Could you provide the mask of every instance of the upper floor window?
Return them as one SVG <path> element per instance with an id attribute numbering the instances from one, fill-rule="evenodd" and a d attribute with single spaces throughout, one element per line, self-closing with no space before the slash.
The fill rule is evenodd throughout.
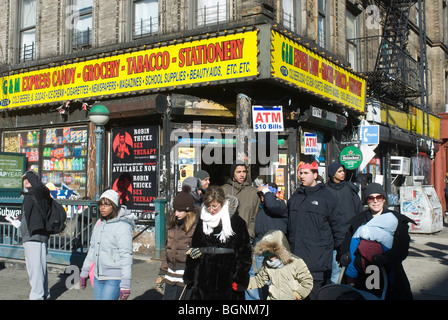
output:
<path id="1" fill-rule="evenodd" d="M 317 41 L 319 46 L 323 48 L 325 47 L 326 43 L 326 28 L 327 30 L 326 21 L 326 17 L 327 5 L 326 0 L 318 0 L 318 34 Z"/>
<path id="2" fill-rule="evenodd" d="M 293 31 L 295 31 L 295 22 L 294 5 L 294 1 L 292 0 L 282 0 L 283 15 L 282 16 L 282 24 L 287 28 Z"/>
<path id="3" fill-rule="evenodd" d="M 22 0 L 20 10 L 20 28 L 19 35 L 20 39 L 19 46 L 19 62 L 33 60 L 36 58 L 36 30 L 37 0 Z"/>
<path id="4" fill-rule="evenodd" d="M 227 13 L 228 15 L 227 6 L 227 0 L 197 0 L 196 21 L 196 26 L 203 26 L 217 24 L 225 22 L 228 20 Z"/>
<path id="5" fill-rule="evenodd" d="M 152 35 L 157 34 L 159 30 L 158 7 L 158 0 L 134 0 L 133 9 L 133 37 L 136 38 L 148 35 Z"/>
<path id="6" fill-rule="evenodd" d="M 92 4 L 92 0 L 73 0 L 73 15 L 74 19 L 73 23 L 72 42 L 72 47 L 77 50 L 79 49 L 88 48 L 92 47 L 92 29 L 93 23 Z"/>
<path id="7" fill-rule="evenodd" d="M 358 25 L 357 16 L 353 13 L 347 9 L 346 14 L 346 28 L 347 50 L 347 59 L 351 66 L 353 70 L 358 70 L 358 50 L 357 46 L 358 44 L 355 39 L 358 37 Z"/>

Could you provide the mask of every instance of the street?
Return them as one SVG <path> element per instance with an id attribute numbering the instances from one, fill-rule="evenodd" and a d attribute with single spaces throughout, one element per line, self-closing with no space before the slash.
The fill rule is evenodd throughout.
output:
<path id="1" fill-rule="evenodd" d="M 448 300 L 448 229 L 445 225 L 442 231 L 435 234 L 411 234 L 411 246 L 408 258 L 404 261 L 403 265 L 410 281 L 415 300 Z M 27 300 L 30 288 L 28 281 L 28 276 L 23 262 L 0 259 L 0 300 Z M 160 261 L 138 256 L 134 258 L 132 285 L 130 300 L 159 300 L 163 297 L 155 290 L 155 283 L 159 269 Z M 70 274 L 63 274 L 64 268 L 59 266 L 49 266 L 49 284 L 52 300 L 93 300 L 93 290 L 89 282 L 85 291 L 75 288 L 67 289 L 66 281 L 70 287 Z"/>

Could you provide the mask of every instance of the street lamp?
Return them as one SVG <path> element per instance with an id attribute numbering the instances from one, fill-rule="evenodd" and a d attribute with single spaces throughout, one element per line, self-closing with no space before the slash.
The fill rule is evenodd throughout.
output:
<path id="1" fill-rule="evenodd" d="M 90 121 L 97 126 L 94 132 L 96 135 L 97 140 L 96 147 L 96 163 L 95 200 L 99 200 L 102 173 L 101 168 L 102 170 L 101 163 L 102 139 L 104 130 L 103 131 L 103 126 L 108 122 L 110 113 L 106 107 L 102 105 L 95 105 L 90 109 L 89 116 Z"/>

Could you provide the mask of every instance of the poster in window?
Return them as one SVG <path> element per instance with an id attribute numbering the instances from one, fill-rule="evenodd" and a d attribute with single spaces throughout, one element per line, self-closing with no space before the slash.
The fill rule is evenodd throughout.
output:
<path id="1" fill-rule="evenodd" d="M 119 193 L 120 200 L 120 204 L 125 206 L 139 216 L 150 212 L 154 212 L 154 200 L 157 196 L 157 171 L 159 143 L 159 130 L 157 126 L 150 126 L 148 127 L 126 127 L 113 129 L 112 135 L 111 164 L 112 188 Z"/>

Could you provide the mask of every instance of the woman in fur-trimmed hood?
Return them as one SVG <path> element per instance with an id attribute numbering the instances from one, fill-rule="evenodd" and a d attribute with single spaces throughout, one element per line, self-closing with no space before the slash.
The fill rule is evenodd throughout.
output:
<path id="1" fill-rule="evenodd" d="M 265 257 L 262 267 L 256 276 L 251 278 L 248 289 L 261 288 L 270 281 L 268 300 L 298 300 L 305 299 L 309 294 L 313 287 L 313 279 L 304 261 L 290 252 L 290 248 L 285 235 L 281 230 L 271 230 L 258 242 L 254 249 L 255 254 L 260 255 Z"/>
<path id="2" fill-rule="evenodd" d="M 187 252 L 186 268 L 184 274 L 183 279 L 188 288 L 192 288 L 191 300 L 242 300 L 249 281 L 249 270 L 251 266 L 251 251 L 250 240 L 245 221 L 238 215 L 238 198 L 226 195 L 221 187 L 212 186 L 207 191 L 204 197 L 204 204 L 201 209 L 200 218 L 192 238 L 191 248 Z"/>

